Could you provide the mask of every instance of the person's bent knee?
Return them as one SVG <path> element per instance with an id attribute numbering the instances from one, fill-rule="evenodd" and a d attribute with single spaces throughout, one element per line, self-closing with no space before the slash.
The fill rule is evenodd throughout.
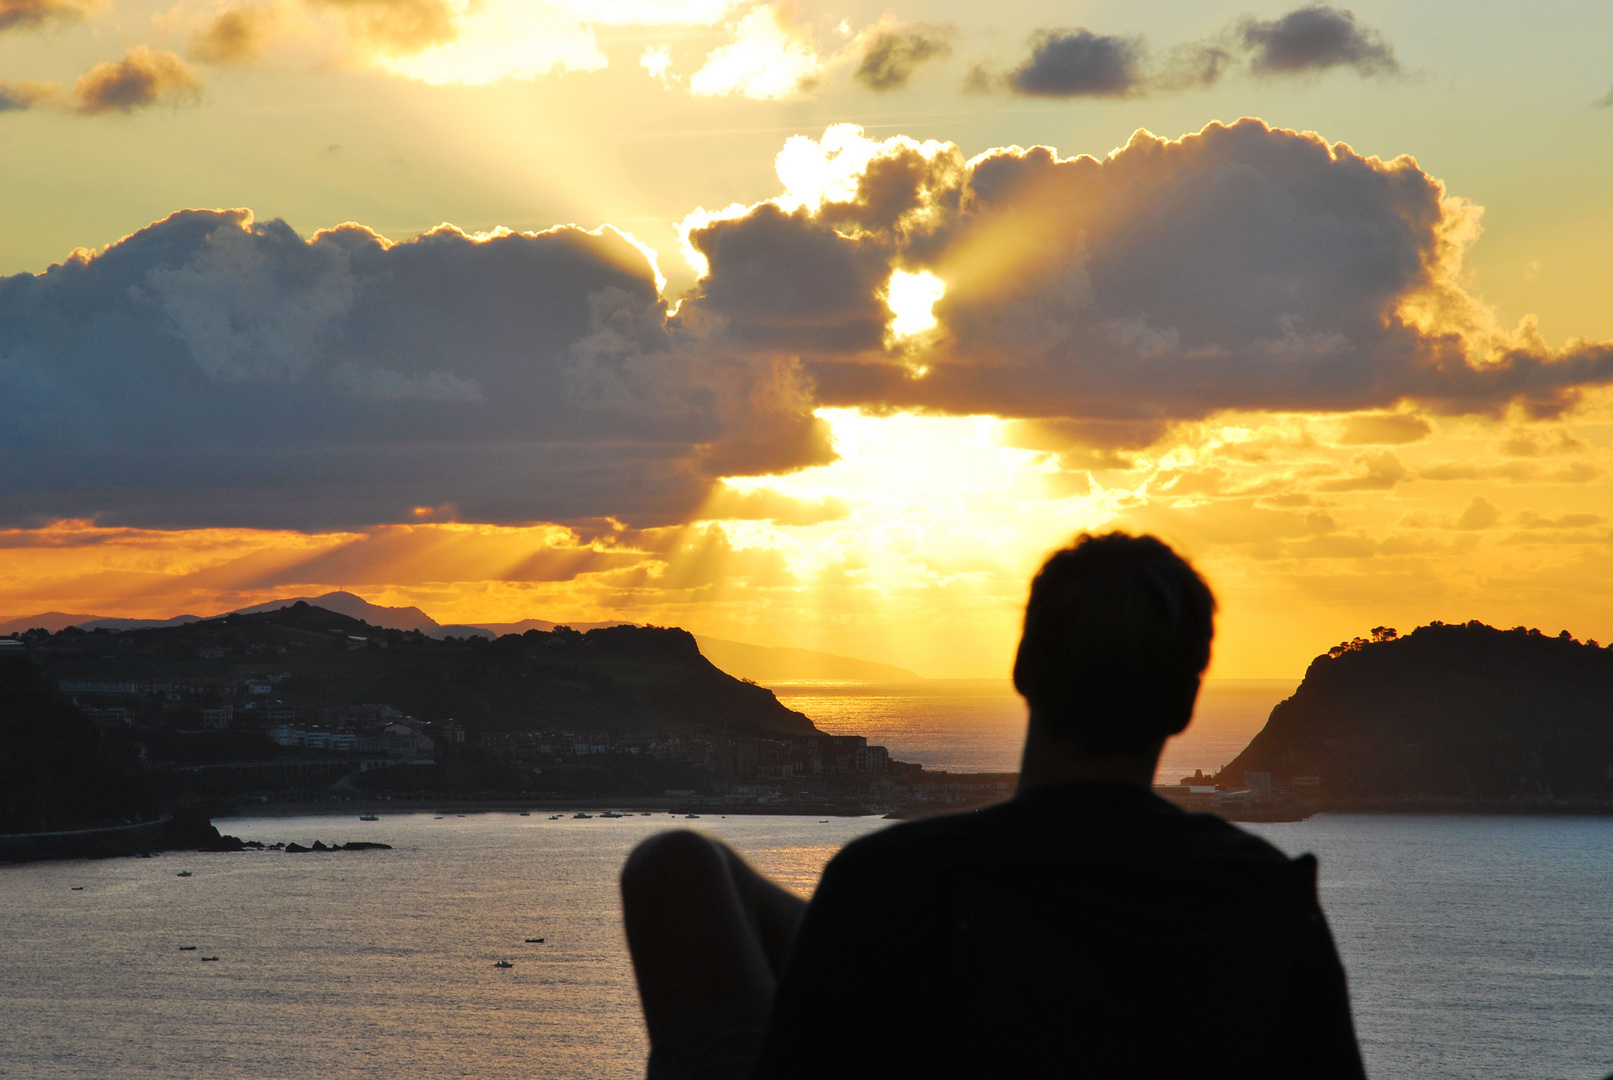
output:
<path id="1" fill-rule="evenodd" d="M 705 879 L 727 870 L 725 857 L 717 844 L 699 833 L 684 828 L 657 834 L 639 843 L 630 854 L 620 872 L 620 886 L 624 897 L 661 893 L 672 887 L 698 879 Z"/>

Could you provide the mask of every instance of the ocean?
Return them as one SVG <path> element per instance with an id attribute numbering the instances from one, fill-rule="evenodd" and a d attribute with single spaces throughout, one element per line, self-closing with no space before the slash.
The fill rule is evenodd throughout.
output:
<path id="1" fill-rule="evenodd" d="M 893 758 L 951 771 L 1017 771 L 1026 723 L 1026 706 L 1007 680 L 933 680 L 916 683 L 859 683 L 803 682 L 773 684 L 779 701 L 810 716 L 825 732 L 867 734 L 870 743 L 887 745 Z M 1297 680 L 1208 680 L 1202 690 L 1192 723 L 1183 734 L 1167 742 L 1158 774 L 1161 782 L 1173 782 L 1200 769 L 1209 775 L 1234 758 L 1258 732 L 1277 703 L 1293 693 Z"/>
<path id="2" fill-rule="evenodd" d="M 551 820 L 547 813 L 387 813 L 363 823 L 355 809 L 324 816 L 223 819 L 222 830 L 261 841 L 389 842 L 393 851 L 292 854 L 264 851 L 0 867 L 0 1017 L 0 1077 L 7 1080 L 232 1078 L 437 1080 L 450 1077 L 626 1080 L 641 1075 L 646 1047 L 619 923 L 615 873 L 631 846 L 657 829 L 686 825 L 722 837 L 787 885 L 808 895 L 825 861 L 849 839 L 889 824 L 877 818 L 658 816 Z M 1315 851 L 1321 862 L 1322 897 L 1349 976 L 1368 1073 L 1379 1080 L 1596 1080 L 1613 1070 L 1613 819 L 1322 814 L 1302 823 L 1246 825 L 1289 853 Z M 833 694 L 815 686 L 815 697 L 848 703 L 844 713 L 812 712 L 828 728 L 856 714 L 896 753 L 959 768 L 1011 768 L 1023 719 L 1004 714 L 981 736 L 965 720 L 991 711 L 990 693 L 914 702 L 899 716 L 899 694 Z M 1232 756 L 1212 740 L 1170 759 L 1161 774 L 1217 766 Z M 1192 956 L 1169 977 L 1203 980 L 1203 993 L 1229 992 L 1260 971 L 1192 974 Z M 1259 686 L 1232 700 L 1223 730 L 1247 712 Z M 930 729 L 950 725 L 968 737 L 952 740 Z"/>

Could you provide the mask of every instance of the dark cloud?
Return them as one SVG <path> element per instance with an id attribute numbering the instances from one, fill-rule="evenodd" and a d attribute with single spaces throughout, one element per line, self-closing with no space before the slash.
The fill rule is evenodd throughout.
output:
<path id="1" fill-rule="evenodd" d="M 904 88 L 914 70 L 924 63 L 949 56 L 951 52 L 949 28 L 922 25 L 879 31 L 871 40 L 853 77 L 872 90 L 885 91 Z"/>
<path id="2" fill-rule="evenodd" d="M 186 52 L 191 59 L 213 64 L 243 64 L 255 61 L 279 21 L 278 10 L 271 4 L 238 4 L 226 8 L 192 35 Z"/>
<path id="3" fill-rule="evenodd" d="M 326 529 L 415 520 L 414 508 L 452 506 L 463 520 L 510 523 L 607 517 L 650 524 L 689 520 L 713 491 L 714 475 L 797 468 L 833 457 L 793 359 L 703 344 L 666 320 L 652 268 L 639 250 L 618 234 L 566 228 L 477 240 L 447 228 L 392 245 L 359 226 L 345 226 L 304 240 L 281 222 L 254 223 L 246 211 L 185 211 L 89 256 L 0 281 L 0 505 L 0 521 L 15 525 L 67 517 L 157 527 L 224 525 Z"/>
<path id="4" fill-rule="evenodd" d="M 691 232 L 690 242 L 708 259 L 711 269 L 697 303 L 690 311 L 706 317 L 702 329 L 742 344 L 776 349 L 846 351 L 879 346 L 890 314 L 876 294 L 890 274 L 886 254 L 878 245 L 847 238 L 826 222 L 811 219 L 803 210 L 791 215 L 767 202 L 739 221 L 723 222 Z"/>
<path id="5" fill-rule="evenodd" d="M 74 110 L 89 115 L 117 111 L 128 113 L 137 108 L 159 103 L 175 104 L 198 99 L 203 85 L 181 58 L 171 52 L 151 49 L 143 45 L 129 49 L 122 59 L 98 64 L 76 80 L 72 90 Z"/>
<path id="6" fill-rule="evenodd" d="M 0 31 L 38 27 L 51 22 L 71 22 L 83 19 L 98 6 L 93 0 L 0 0 Z"/>
<path id="7" fill-rule="evenodd" d="M 1476 231 L 1474 212 L 1406 157 L 1386 163 L 1310 136 L 1248 120 L 1171 141 L 1140 133 L 1110 157 L 1060 159 L 1046 148 L 997 150 L 966 163 L 954 147 L 924 155 L 895 142 L 871 160 L 864 177 L 880 176 L 879 194 L 789 215 L 769 206 L 704 230 L 703 251 L 763 230 L 746 261 L 712 261 L 712 272 L 684 305 L 695 315 L 722 297 L 722 315 L 754 344 L 798 351 L 823 403 L 1066 420 L 1094 445 L 1129 446 L 1176 423 L 1231 409 L 1351 413 L 1393 411 L 1403 402 L 1437 413 L 1558 415 L 1574 406 L 1583 387 L 1613 382 L 1613 344 L 1584 342 L 1553 352 L 1535 334 L 1479 329 L 1485 311 L 1461 290 L 1461 253 Z M 880 281 L 894 269 L 933 271 L 948 287 L 933 310 L 940 326 L 925 338 L 876 343 Z M 1375 434 L 1385 442 L 1416 436 L 1417 420 Z M 833 260 L 804 253 L 833 250 Z"/>
<path id="8" fill-rule="evenodd" d="M 1003 83 L 1011 92 L 1027 96 L 1065 98 L 1082 96 L 1101 97 L 1122 97 L 1139 91 L 1144 81 L 1143 64 L 1145 49 L 1141 39 L 1094 34 L 1085 29 L 1037 31 L 1031 38 L 1031 54 L 1021 65 L 1006 75 Z"/>
<path id="9" fill-rule="evenodd" d="M 451 7 L 443 0 L 311 0 L 316 4 L 341 12 L 352 35 L 381 51 L 396 55 L 408 55 L 432 46 L 454 40 L 459 35 Z"/>
<path id="10" fill-rule="evenodd" d="M 1243 48 L 1249 53 L 1251 70 L 1258 75 L 1282 74 L 1287 75 L 1319 72 L 1341 66 L 1349 66 L 1364 76 L 1399 73 L 1399 65 L 1392 49 L 1377 31 L 1357 25 L 1353 12 L 1319 4 L 1295 10 L 1274 20 L 1244 19 L 1237 28 Z"/>
<path id="11" fill-rule="evenodd" d="M 1335 414 L 1342 443 L 1379 447 L 1416 441 L 1429 431 L 1422 414 L 1515 414 L 1505 462 L 1484 477 L 1591 483 L 1598 470 L 1569 457 L 1578 447 L 1526 420 L 1565 414 L 1586 387 L 1613 383 L 1613 343 L 1579 342 L 1553 351 L 1529 325 L 1504 333 L 1463 289 L 1462 251 L 1477 233 L 1475 212 L 1407 158 L 1384 162 L 1322 139 L 1246 120 L 1169 141 L 1141 132 L 1110 156 L 1061 158 L 1045 147 L 997 149 L 967 160 L 956 146 L 899 139 L 862 147 L 841 137 L 838 161 L 864 161 L 845 198 L 787 211 L 771 202 L 689 232 L 710 268 L 669 317 L 647 257 L 621 233 L 567 228 L 473 239 L 447 227 L 395 245 L 354 224 L 303 239 L 281 222 L 255 223 L 246 211 L 187 211 L 44 273 L 0 280 L 0 528 L 69 517 L 140 526 L 253 525 L 323 529 L 423 520 L 597 522 L 610 516 L 645 528 L 744 513 L 781 521 L 825 520 L 840 508 L 725 494 L 715 477 L 785 472 L 832 458 L 817 406 L 995 415 L 1017 420 L 1011 438 L 1078 469 L 1120 469 L 1172 427 L 1232 410 Z M 1314 473 L 1312 491 L 1359 492 L 1470 474 L 1434 465 L 1412 476 L 1390 450 L 1366 449 L 1348 470 Z M 884 296 L 895 270 L 932 273 L 946 284 L 930 331 L 897 338 Z M 1219 453 L 1252 461 L 1269 450 L 1252 442 Z M 1174 482 L 1204 489 L 1222 481 L 1208 472 Z"/>
<path id="12" fill-rule="evenodd" d="M 1253 74 L 1300 76 L 1346 65 L 1364 76 L 1396 74 L 1400 69 L 1391 47 L 1378 31 L 1358 25 L 1352 12 L 1321 4 L 1298 9 L 1272 20 L 1244 18 L 1212 39 L 1173 46 L 1159 66 L 1147 65 L 1148 48 L 1143 38 L 1095 34 L 1087 30 L 1041 30 L 1032 36 L 1030 57 L 1004 76 L 976 64 L 965 81 L 965 89 L 974 92 L 1001 90 L 1028 96 L 1064 98 L 1079 97 L 1117 97 L 1208 88 L 1245 61 Z"/>

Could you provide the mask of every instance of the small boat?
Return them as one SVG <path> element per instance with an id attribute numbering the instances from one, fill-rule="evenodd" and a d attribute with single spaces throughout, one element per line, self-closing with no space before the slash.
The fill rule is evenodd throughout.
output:
<path id="1" fill-rule="evenodd" d="M 640 817 L 641 816 L 652 816 L 652 812 L 646 811 L 641 813 Z"/>
<path id="2" fill-rule="evenodd" d="M 561 814 L 554 814 L 549 816 L 548 820 L 558 820 L 562 819 L 563 815 Z"/>
<path id="3" fill-rule="evenodd" d="M 434 817 L 434 820 L 444 820 L 443 816 L 439 815 Z"/>
<path id="4" fill-rule="evenodd" d="M 81 886 L 73 886 L 70 891 L 83 891 L 85 887 Z"/>
<path id="5" fill-rule="evenodd" d="M 191 945 L 182 945 L 177 948 L 181 951 L 196 951 L 198 946 Z"/>
<path id="6" fill-rule="evenodd" d="M 541 937 L 536 937 L 532 938 L 526 938 L 524 943 L 544 943 L 545 938 Z"/>
<path id="7" fill-rule="evenodd" d="M 176 876 L 181 877 L 187 878 L 192 876 L 192 872 L 188 870 L 184 870 L 177 872 Z"/>
<path id="8" fill-rule="evenodd" d="M 199 959 L 204 962 L 214 962 L 220 959 L 218 956 L 204 956 Z"/>
<path id="9" fill-rule="evenodd" d="M 372 822 L 380 820 L 379 819 L 378 815 L 372 814 L 367 814 L 363 815 L 360 815 L 359 820 Z"/>
<path id="10" fill-rule="evenodd" d="M 492 965 L 496 968 L 503 969 L 513 968 L 513 963 L 506 960 L 501 960 Z"/>
<path id="11" fill-rule="evenodd" d="M 693 813 L 688 813 L 685 815 L 685 819 L 699 819 L 700 815 Z"/>
<path id="12" fill-rule="evenodd" d="M 530 816 L 529 812 L 520 812 L 519 816 L 524 817 L 528 817 Z"/>
<path id="13" fill-rule="evenodd" d="M 594 816 L 585 812 L 579 812 L 573 815 L 573 819 L 590 819 Z"/>
<path id="14" fill-rule="evenodd" d="M 828 819 L 820 819 L 819 823 L 828 823 Z"/>
<path id="15" fill-rule="evenodd" d="M 618 819 L 627 816 L 610 811 L 606 811 L 599 815 L 602 818 Z"/>

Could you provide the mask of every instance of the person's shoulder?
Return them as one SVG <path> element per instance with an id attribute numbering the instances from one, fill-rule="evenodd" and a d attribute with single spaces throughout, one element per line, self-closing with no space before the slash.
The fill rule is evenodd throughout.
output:
<path id="1" fill-rule="evenodd" d="M 960 847 L 989 834 L 996 806 L 897 822 L 849 842 L 834 856 L 826 870 L 842 873 L 850 871 L 897 875 L 909 872 L 914 864 L 954 856 Z"/>
<path id="2" fill-rule="evenodd" d="M 1213 813 L 1185 811 L 1163 799 L 1158 800 L 1179 817 L 1179 828 L 1184 836 L 1207 853 L 1232 858 L 1261 862 L 1289 862 L 1289 857 L 1268 841 Z"/>

